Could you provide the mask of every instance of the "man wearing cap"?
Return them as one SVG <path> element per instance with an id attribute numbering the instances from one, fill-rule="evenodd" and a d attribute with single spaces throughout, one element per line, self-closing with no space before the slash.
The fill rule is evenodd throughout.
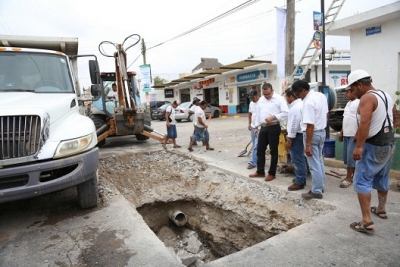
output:
<path id="1" fill-rule="evenodd" d="M 340 186 L 342 188 L 346 188 L 350 186 L 353 182 L 353 177 L 355 169 L 355 162 L 353 159 L 353 152 L 355 147 L 354 136 L 358 128 L 356 116 L 359 103 L 360 100 L 357 97 L 353 92 L 350 87 L 346 87 L 346 98 L 349 100 L 345 107 L 343 116 L 342 129 L 339 135 L 338 140 L 343 143 L 343 160 L 347 167 L 347 171 L 346 178 L 341 181 Z"/>
<path id="2" fill-rule="evenodd" d="M 262 85 L 263 97 L 258 101 L 256 113 L 256 127 L 254 130 L 254 134 L 258 137 L 257 154 L 258 159 L 257 162 L 257 171 L 253 174 L 248 175 L 251 178 L 264 177 L 266 181 L 271 181 L 275 179 L 276 171 L 278 160 L 278 153 L 279 137 L 281 132 L 280 121 L 286 119 L 289 111 L 287 103 L 281 95 L 275 93 L 271 84 L 269 82 Z M 271 155 L 269 171 L 267 176 L 265 177 L 265 153 L 267 146 L 269 146 Z M 259 131 L 257 128 L 261 126 Z"/>
<path id="3" fill-rule="evenodd" d="M 354 189 L 357 193 L 362 215 L 361 221 L 350 224 L 351 229 L 359 232 L 370 233 L 374 231 L 374 224 L 371 213 L 382 219 L 387 219 L 386 210 L 386 203 L 389 187 L 389 172 L 393 159 L 395 148 L 395 141 L 393 131 L 393 119 L 395 115 L 394 101 L 388 93 L 374 88 L 371 83 L 371 77 L 365 70 L 353 70 L 348 77 L 348 85 L 360 101 L 357 113 L 358 128 L 355 137 L 356 144 L 353 154 L 353 159 L 357 161 L 354 177 Z M 371 208 L 371 194 L 372 188 L 377 190 L 378 198 L 378 206 Z"/>
<path id="4" fill-rule="evenodd" d="M 252 151 L 252 155 L 248 163 L 248 165 L 247 169 L 252 169 L 256 167 L 257 165 L 257 148 L 258 140 L 257 136 L 255 136 L 254 132 L 256 125 L 256 121 L 255 123 L 256 117 L 256 108 L 259 97 L 257 90 L 251 90 L 249 94 L 249 97 L 251 101 L 249 105 L 248 122 L 249 122 L 248 127 L 251 133 L 251 138 L 253 147 Z"/>
<path id="5" fill-rule="evenodd" d="M 312 189 L 307 193 L 302 194 L 303 199 L 310 199 L 314 198 L 321 199 L 323 198 L 323 192 L 325 184 L 325 171 L 322 153 L 326 135 L 325 129 L 327 125 L 327 121 L 328 105 L 326 96 L 320 92 L 316 92 L 310 89 L 310 85 L 304 80 L 298 80 L 292 84 L 292 89 L 296 97 L 300 98 L 303 100 L 301 129 L 303 133 L 303 140 L 305 152 L 312 179 Z"/>
<path id="6" fill-rule="evenodd" d="M 194 127 L 194 131 L 193 134 L 195 134 L 195 122 L 194 118 L 196 111 L 200 111 L 201 109 L 199 105 L 199 104 L 201 100 L 199 98 L 195 97 L 194 96 L 192 103 L 192 105 L 189 110 L 189 115 L 191 115 L 192 121 Z M 192 140 L 190 136 L 190 144 L 192 144 Z M 197 142 L 194 142 L 193 145 L 197 145 Z M 204 146 L 204 141 L 203 144 Z"/>

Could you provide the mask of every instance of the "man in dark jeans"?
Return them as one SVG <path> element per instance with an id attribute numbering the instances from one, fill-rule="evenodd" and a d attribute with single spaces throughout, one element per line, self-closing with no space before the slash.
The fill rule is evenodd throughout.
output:
<path id="1" fill-rule="evenodd" d="M 284 98 L 280 95 L 275 93 L 270 83 L 263 83 L 262 90 L 263 97 L 260 98 L 256 114 L 256 125 L 260 127 L 255 128 L 254 134 L 258 137 L 257 156 L 258 156 L 256 173 L 248 175 L 250 178 L 265 177 L 265 153 L 267 146 L 269 146 L 271 155 L 270 166 L 268 174 L 265 178 L 265 181 L 271 181 L 275 179 L 277 163 L 278 163 L 278 151 L 279 137 L 281 132 L 280 121 L 284 120 L 287 118 L 289 110 L 288 106 Z"/>

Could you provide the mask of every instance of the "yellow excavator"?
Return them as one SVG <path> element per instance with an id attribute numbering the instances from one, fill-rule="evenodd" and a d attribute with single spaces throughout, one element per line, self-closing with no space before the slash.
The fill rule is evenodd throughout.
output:
<path id="1" fill-rule="evenodd" d="M 126 56 L 126 51 L 130 48 L 138 44 L 140 40 L 140 36 L 136 34 L 132 34 L 126 38 L 122 44 L 118 44 L 108 41 L 104 41 L 99 44 L 99 50 L 102 55 L 108 57 L 113 57 L 115 61 L 115 72 L 100 72 L 98 64 L 96 60 L 89 60 L 90 75 L 92 84 L 91 89 L 91 93 L 93 97 L 93 104 L 89 116 L 94 123 L 96 128 L 98 141 L 98 146 L 104 145 L 108 136 L 116 136 L 135 135 L 137 140 L 145 140 L 152 138 L 161 142 L 165 139 L 165 135 L 156 131 L 151 128 L 151 120 L 150 115 L 146 110 L 146 106 L 140 102 L 139 89 L 137 85 L 136 72 L 128 72 L 126 65 L 127 61 Z M 104 47 L 108 45 L 115 48 L 115 52 L 111 55 L 107 54 Z M 107 96 L 107 92 L 116 86 L 117 91 L 113 93 L 114 97 L 110 99 Z M 129 45 L 125 44 L 133 40 L 133 43 Z"/>

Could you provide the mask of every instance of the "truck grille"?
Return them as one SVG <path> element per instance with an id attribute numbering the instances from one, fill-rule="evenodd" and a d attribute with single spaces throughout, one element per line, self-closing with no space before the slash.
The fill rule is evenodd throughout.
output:
<path id="1" fill-rule="evenodd" d="M 41 121 L 40 117 L 35 115 L 31 115 L 27 116 L 1 116 L 0 119 L 1 134 L 0 137 L 0 160 L 10 159 L 31 156 L 35 154 L 39 151 L 40 145 Z"/>

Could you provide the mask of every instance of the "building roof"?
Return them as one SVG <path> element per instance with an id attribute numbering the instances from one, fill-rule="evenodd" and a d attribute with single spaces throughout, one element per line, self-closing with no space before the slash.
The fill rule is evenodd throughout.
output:
<path id="1" fill-rule="evenodd" d="M 236 70 L 244 69 L 247 67 L 263 64 L 267 63 L 271 64 L 271 61 L 264 60 L 260 60 L 248 59 L 247 60 L 243 60 L 232 64 L 222 66 L 202 72 L 180 78 L 172 81 L 165 84 L 153 86 L 153 88 L 160 88 L 171 87 L 177 85 L 181 83 L 187 82 L 204 78 L 214 75 L 220 75 L 224 73 L 229 71 Z"/>
<path id="2" fill-rule="evenodd" d="M 198 70 L 204 70 L 202 71 L 209 70 L 215 68 L 217 68 L 222 66 L 224 65 L 217 61 L 219 60 L 215 58 L 201 58 L 201 63 L 196 66 L 192 71 L 192 73 L 196 72 Z"/>
<path id="3" fill-rule="evenodd" d="M 351 31 L 356 29 L 367 28 L 373 26 L 378 26 L 383 23 L 392 20 L 400 18 L 400 0 L 391 4 L 387 5 L 365 12 L 346 18 L 333 22 L 327 34 L 328 35 L 349 36 Z"/>

